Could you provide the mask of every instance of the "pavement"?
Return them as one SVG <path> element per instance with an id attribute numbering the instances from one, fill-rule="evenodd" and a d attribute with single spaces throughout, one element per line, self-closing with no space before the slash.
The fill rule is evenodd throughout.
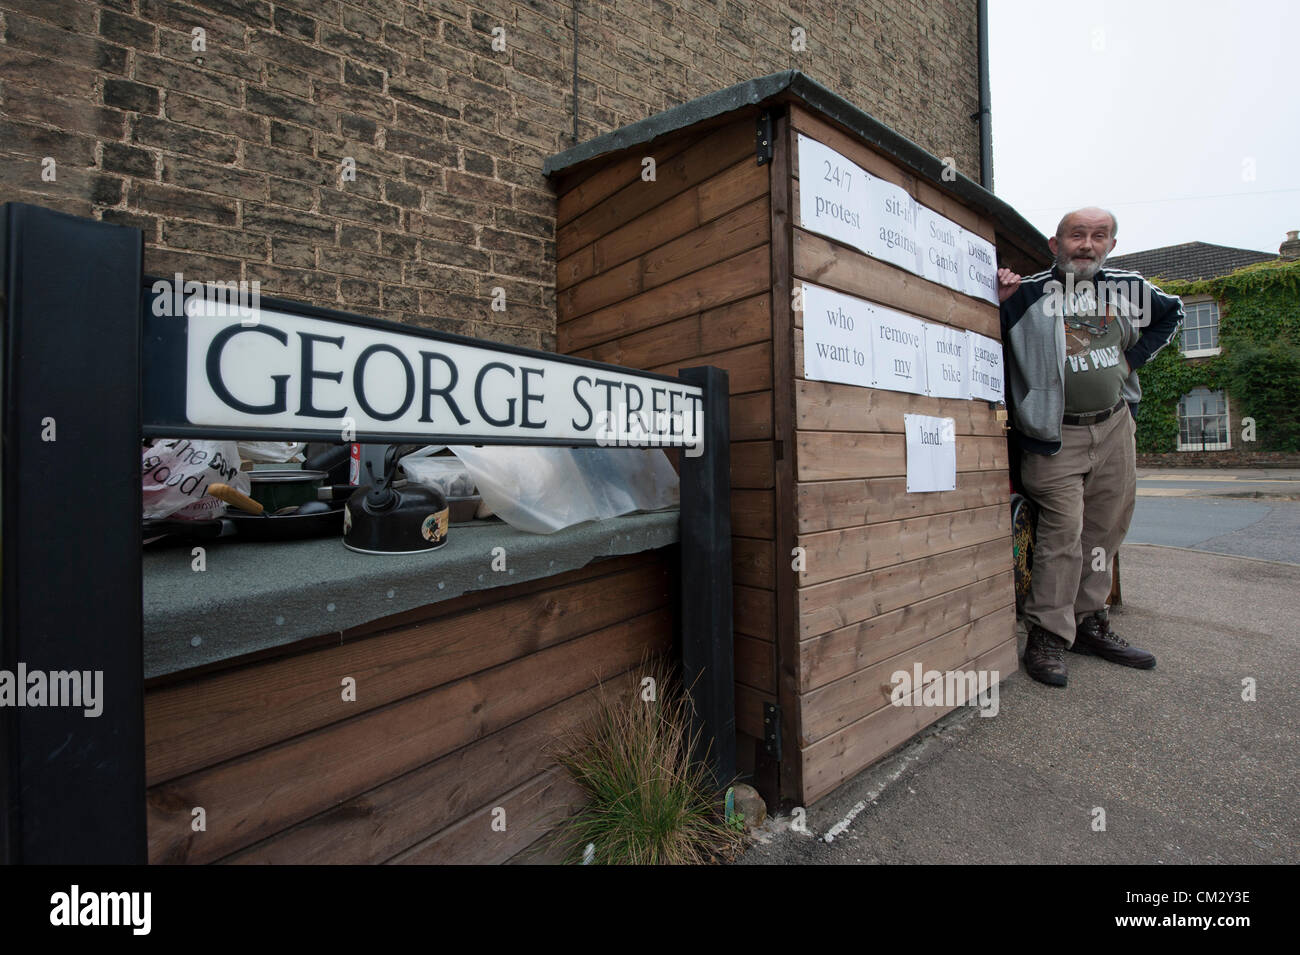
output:
<path id="1" fill-rule="evenodd" d="M 1199 468 L 1171 469 L 1137 468 L 1138 496 L 1165 497 L 1208 497 L 1300 499 L 1300 469 L 1279 468 L 1275 469 L 1207 469 Z"/>
<path id="2" fill-rule="evenodd" d="M 1300 798 L 1297 794 L 1300 691 L 1293 666 L 1300 652 L 1300 566 L 1128 542 L 1120 551 L 1125 605 L 1112 611 L 1112 624 L 1119 634 L 1157 654 L 1158 668 L 1143 672 L 1068 653 L 1069 687 L 1048 687 L 1019 672 L 1002 679 L 996 715 L 985 719 L 972 707 L 962 707 L 800 814 L 781 813 L 761 827 L 739 864 L 972 863 L 1295 863 L 1300 860 Z"/>

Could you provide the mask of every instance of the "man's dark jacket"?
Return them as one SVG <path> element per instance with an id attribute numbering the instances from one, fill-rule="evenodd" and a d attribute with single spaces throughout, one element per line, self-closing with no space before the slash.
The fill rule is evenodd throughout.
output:
<path id="1" fill-rule="evenodd" d="M 1181 300 L 1157 289 L 1136 272 L 1102 268 L 1090 282 L 1069 280 L 1056 268 L 1023 279 L 1018 289 L 1000 306 L 1002 337 L 1007 359 L 1006 397 L 1013 437 L 1025 451 L 1051 455 L 1060 450 L 1066 352 L 1064 319 L 1069 315 L 1095 324 L 1104 315 L 1121 323 L 1123 353 L 1130 369 L 1121 394 L 1133 409 L 1142 396 L 1137 371 L 1173 339 L 1184 317 Z"/>

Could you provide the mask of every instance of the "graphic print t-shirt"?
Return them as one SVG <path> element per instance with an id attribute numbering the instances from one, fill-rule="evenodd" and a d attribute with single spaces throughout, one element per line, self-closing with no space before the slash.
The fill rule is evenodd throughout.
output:
<path id="1" fill-rule="evenodd" d="M 1129 367 L 1121 351 L 1122 335 L 1119 323 L 1115 318 L 1096 316 L 1085 320 L 1098 327 L 1106 321 L 1104 333 L 1098 335 L 1086 328 L 1073 328 L 1067 323 L 1065 330 L 1066 345 L 1064 409 L 1067 414 L 1087 414 L 1106 410 L 1115 406 L 1120 397 L 1123 384 L 1129 373 Z"/>

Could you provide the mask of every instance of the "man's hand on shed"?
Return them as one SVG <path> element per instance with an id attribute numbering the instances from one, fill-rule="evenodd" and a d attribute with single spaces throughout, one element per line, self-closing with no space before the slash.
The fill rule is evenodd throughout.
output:
<path id="1" fill-rule="evenodd" d="M 1005 302 L 1018 288 L 1021 282 L 1021 276 L 1007 268 L 1000 268 L 997 273 L 999 302 Z"/>

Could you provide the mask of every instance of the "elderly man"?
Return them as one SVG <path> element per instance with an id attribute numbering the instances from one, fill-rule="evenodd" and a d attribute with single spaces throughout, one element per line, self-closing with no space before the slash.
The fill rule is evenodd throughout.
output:
<path id="1" fill-rule="evenodd" d="M 1117 221 L 1112 212 L 1088 207 L 1065 215 L 1048 245 L 1056 260 L 1053 269 L 1023 279 L 1006 268 L 998 272 L 1002 333 L 1008 356 L 1008 400 L 1013 439 L 1021 450 L 1020 483 L 1039 509 L 1032 576 L 1024 613 L 1029 630 L 1024 662 L 1027 673 L 1043 683 L 1065 687 L 1069 678 L 1063 650 L 1070 649 L 1142 670 L 1156 666 L 1153 654 L 1129 645 L 1110 628 L 1106 603 L 1111 587 L 1111 562 L 1127 531 L 1135 503 L 1135 453 L 1133 409 L 1141 395 L 1136 371 L 1172 339 L 1183 318 L 1182 301 L 1157 290 L 1136 273 L 1102 269 L 1116 243 Z"/>

